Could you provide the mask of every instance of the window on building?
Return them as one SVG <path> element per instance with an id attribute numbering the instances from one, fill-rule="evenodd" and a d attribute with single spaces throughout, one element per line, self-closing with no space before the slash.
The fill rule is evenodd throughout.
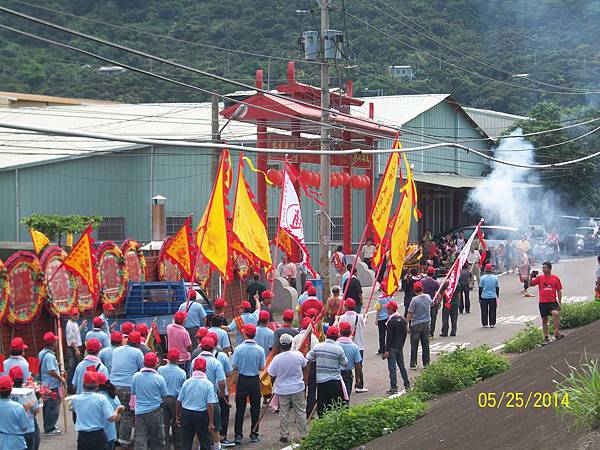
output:
<path id="1" fill-rule="evenodd" d="M 279 163 L 269 163 L 267 166 L 267 170 L 272 169 L 281 170 L 283 169 L 283 165 Z"/>
<path id="2" fill-rule="evenodd" d="M 267 231 L 269 240 L 273 240 L 276 236 L 278 228 L 278 217 L 269 217 L 267 223 Z"/>
<path id="3" fill-rule="evenodd" d="M 167 216 L 166 221 L 166 232 L 167 236 L 174 236 L 178 231 L 184 223 L 188 216 Z"/>
<path id="4" fill-rule="evenodd" d="M 343 217 L 331 217 L 333 224 L 331 228 L 331 238 L 332 242 L 337 243 L 343 241 L 344 236 Z"/>
<path id="5" fill-rule="evenodd" d="M 97 231 L 98 235 L 98 240 L 103 241 L 125 241 L 125 217 L 104 217 Z"/>

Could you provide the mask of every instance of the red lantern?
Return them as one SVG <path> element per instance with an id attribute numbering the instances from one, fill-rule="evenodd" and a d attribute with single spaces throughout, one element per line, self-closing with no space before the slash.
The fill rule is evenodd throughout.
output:
<path id="1" fill-rule="evenodd" d="M 273 179 L 274 184 L 278 186 L 282 186 L 284 176 L 281 170 L 275 170 L 274 177 L 275 175 L 274 181 Z"/>
<path id="2" fill-rule="evenodd" d="M 312 180 L 311 172 L 307 170 L 302 170 L 300 176 L 301 182 L 305 185 L 310 185 Z"/>
<path id="3" fill-rule="evenodd" d="M 321 176 L 318 172 L 314 172 L 313 174 L 314 178 L 313 177 L 314 182 L 314 186 L 317 188 L 320 188 Z"/>
<path id="4" fill-rule="evenodd" d="M 352 175 L 350 181 L 351 187 L 355 189 L 360 189 L 361 185 L 361 180 L 359 175 Z"/>
<path id="5" fill-rule="evenodd" d="M 340 183 L 339 184 L 339 180 L 340 182 L 338 174 L 334 172 L 334 173 L 331 174 L 330 181 L 330 186 L 333 187 L 338 187 Z"/>
<path id="6" fill-rule="evenodd" d="M 349 173 L 347 172 L 342 172 L 340 173 L 341 181 L 341 185 L 344 186 L 348 185 L 348 184 L 350 181 L 351 177 Z"/>
<path id="7" fill-rule="evenodd" d="M 371 182 L 371 178 L 367 175 L 366 175 L 362 178 L 364 178 L 364 188 L 367 189 L 370 187 Z"/>
<path id="8" fill-rule="evenodd" d="M 277 184 L 276 178 L 277 176 L 277 170 L 273 168 L 272 168 L 267 171 L 267 177 L 272 183 Z"/>

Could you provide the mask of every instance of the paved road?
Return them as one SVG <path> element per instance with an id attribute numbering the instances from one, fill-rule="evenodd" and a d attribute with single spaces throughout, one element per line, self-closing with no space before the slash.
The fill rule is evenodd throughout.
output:
<path id="1" fill-rule="evenodd" d="M 457 337 L 439 337 L 441 318 L 439 316 L 435 339 L 431 343 L 433 358 L 441 351 L 451 351 L 457 346 L 474 347 L 485 344 L 492 348 L 499 348 L 505 340 L 511 337 L 529 321 L 540 324 L 538 313 L 537 291 L 531 290 L 537 296 L 530 298 L 523 298 L 519 293 L 521 286 L 514 274 L 503 274 L 500 278 L 500 305 L 498 309 L 498 322 L 496 328 L 481 328 L 478 300 L 472 303 L 471 314 L 459 315 Z M 593 298 L 593 292 L 596 263 L 593 257 L 565 260 L 555 265 L 554 273 L 560 276 L 564 287 L 564 300 L 568 302 L 585 301 Z M 368 319 L 364 368 L 365 378 L 365 387 L 369 388 L 369 393 L 357 394 L 353 393 L 351 399 L 352 403 L 365 401 L 369 399 L 386 396 L 385 391 L 390 388 L 386 362 L 376 355 L 377 347 L 377 332 L 374 316 L 371 312 Z M 240 448 L 277 449 L 284 447 L 278 443 L 279 433 L 278 416 L 269 410 L 261 423 L 261 431 L 262 443 L 252 445 L 248 439 Z M 53 438 L 43 438 L 41 449 L 58 450 L 74 450 L 76 446 L 76 434 L 72 428 L 72 423 L 68 419 L 69 427 L 67 435 Z M 410 370 L 409 375 L 412 379 L 420 373 L 421 362 L 419 360 L 419 370 Z M 409 345 L 405 344 L 405 361 L 409 361 Z M 249 412 L 244 428 L 249 432 Z M 232 410 L 230 430 L 233 430 L 233 412 Z M 62 428 L 62 415 L 58 424 Z M 476 298 L 476 290 L 472 296 Z M 397 299 L 401 303 L 401 296 Z"/>

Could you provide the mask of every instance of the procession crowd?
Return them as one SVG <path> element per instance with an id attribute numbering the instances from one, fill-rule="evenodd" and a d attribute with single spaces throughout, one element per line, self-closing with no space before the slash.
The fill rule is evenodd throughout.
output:
<path id="1" fill-rule="evenodd" d="M 367 317 L 362 286 L 352 265 L 346 265 L 344 255 L 338 256 L 343 266 L 339 265 L 340 286 L 335 286 L 327 299 L 318 299 L 316 287 L 309 281 L 305 282 L 296 308 L 283 311 L 280 321 L 276 321 L 271 310 L 274 295 L 255 275 L 247 290 L 247 300 L 242 301 L 237 315 L 229 322 L 223 313 L 228 304 L 220 297 L 213 301 L 214 312 L 209 317 L 193 290 L 191 300 L 181 305 L 166 333 L 166 358 L 162 361 L 150 346 L 149 331 L 145 324 L 122 323 L 117 331 L 112 308 L 107 304 L 101 315 L 93 318 L 93 329 L 84 334 L 87 323 L 79 320 L 79 311 L 74 307 L 65 326 L 66 372 L 57 361 L 57 336 L 50 330 L 43 335 L 45 348 L 39 352 L 38 396 L 44 401 L 42 408 L 37 397 L 18 396 L 18 387 L 31 383 L 32 373 L 25 355 L 27 346 L 21 337 L 14 337 L 0 377 L 0 450 L 39 449 L 41 432 L 36 417 L 41 410 L 43 434 L 49 438 L 62 433 L 57 426 L 64 387 L 68 390 L 78 449 L 86 450 L 122 448 L 148 449 L 193 449 L 196 437 L 202 450 L 242 445 L 246 435 L 252 444 L 260 441 L 261 401 L 279 413 L 281 444 L 291 440 L 291 426 L 295 424 L 298 439 L 308 434 L 307 423 L 314 415 L 321 416 L 330 408 L 348 405 L 351 393 L 366 393 L 363 371 Z M 375 302 L 375 322 L 378 332 L 378 353 L 387 363 L 390 395 L 398 393 L 398 370 L 405 390 L 412 387 L 402 353 L 407 339 L 410 346 L 409 369 L 417 369 L 419 350 L 424 368 L 430 363 L 429 341 L 435 337 L 438 316 L 441 312 L 441 337 L 457 335 L 459 314 L 471 312 L 472 289 L 477 285 L 482 327 L 494 328 L 500 296 L 500 285 L 491 263 L 483 261 L 484 274 L 480 275 L 481 258 L 467 261 L 461 271 L 457 287 L 450 299 L 444 295 L 445 285 L 436 279 L 440 267 L 430 256 L 450 258 L 459 242 L 442 251 L 431 242 L 424 266 L 411 268 L 403 281 L 404 301 L 399 306 L 383 280 L 379 286 L 380 293 Z M 553 317 L 556 340 L 562 338 L 558 324 L 562 286 L 559 278 L 551 273 L 552 265 L 546 261 L 541 275 L 527 273 L 527 283 L 539 287 L 539 307 L 545 335 L 548 341 L 548 317 Z M 250 425 L 244 434 L 244 420 L 248 402 L 250 406 Z M 234 431 L 229 433 L 229 416 L 234 407 Z M 362 257 L 370 264 L 373 253 Z M 476 247 L 471 252 L 482 255 Z"/>

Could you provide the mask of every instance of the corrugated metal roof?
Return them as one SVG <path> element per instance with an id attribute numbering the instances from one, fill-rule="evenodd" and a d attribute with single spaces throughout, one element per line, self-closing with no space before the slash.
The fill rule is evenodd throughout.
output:
<path id="1" fill-rule="evenodd" d="M 460 176 L 452 174 L 441 174 L 437 173 L 433 174 L 417 174 L 413 174 L 415 181 L 419 182 L 454 188 L 476 188 L 486 179 L 482 177 L 476 177 Z M 517 189 L 527 189 L 541 187 L 540 185 L 516 182 L 512 182 L 510 187 Z"/>
<path id="2" fill-rule="evenodd" d="M 71 129 L 80 131 L 97 132 L 134 137 L 191 140 L 209 142 L 211 138 L 211 103 L 182 103 L 180 104 L 126 104 L 63 106 L 35 108 L 0 109 L 0 120 L 22 124 Z M 0 171 L 30 165 L 41 164 L 68 158 L 77 158 L 91 155 L 95 152 L 121 151 L 144 146 L 121 142 L 112 142 L 76 137 L 52 136 L 15 130 L 0 128 Z M 222 133 L 222 139 L 231 142 L 255 142 L 256 126 L 232 121 Z"/>
<path id="3" fill-rule="evenodd" d="M 448 94 L 423 94 L 421 95 L 401 95 L 370 97 L 364 97 L 365 102 L 362 106 L 352 107 L 352 112 L 364 117 L 368 117 L 369 111 L 369 103 L 374 103 L 374 121 L 396 128 L 404 124 L 430 109 L 451 96 Z"/>
<path id="4" fill-rule="evenodd" d="M 489 136 L 496 137 L 501 135 L 510 128 L 518 121 L 525 120 L 530 120 L 530 118 L 528 117 L 489 110 L 465 107 L 464 110 L 479 127 L 486 132 Z"/>

